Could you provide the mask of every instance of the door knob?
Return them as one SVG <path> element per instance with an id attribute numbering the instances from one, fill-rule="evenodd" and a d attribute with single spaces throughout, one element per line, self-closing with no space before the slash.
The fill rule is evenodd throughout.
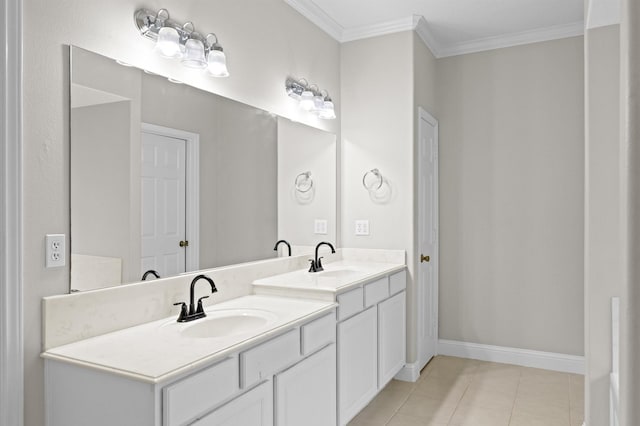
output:
<path id="1" fill-rule="evenodd" d="M 421 254 L 420 259 L 421 263 L 425 262 L 429 262 L 430 260 L 430 256 L 428 255 L 424 256 L 426 255 Z"/>
<path id="2" fill-rule="evenodd" d="M 189 244 L 189 242 L 187 241 L 180 241 L 179 244 L 180 247 L 187 247 Z"/>

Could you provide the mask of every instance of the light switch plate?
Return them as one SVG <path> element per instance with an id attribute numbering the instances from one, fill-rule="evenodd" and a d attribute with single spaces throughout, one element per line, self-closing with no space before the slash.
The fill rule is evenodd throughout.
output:
<path id="1" fill-rule="evenodd" d="M 66 264 L 65 251 L 66 253 L 65 234 L 47 234 L 45 240 L 46 248 L 45 250 L 46 258 L 45 262 L 46 268 L 52 268 L 65 266 Z"/>
<path id="2" fill-rule="evenodd" d="M 317 219 L 316 218 L 314 225 L 314 233 L 320 235 L 326 235 L 327 233 L 327 220 Z"/>
<path id="3" fill-rule="evenodd" d="M 369 234 L 369 221 L 367 220 L 356 220 L 355 223 L 355 235 L 358 236 L 368 236 Z"/>

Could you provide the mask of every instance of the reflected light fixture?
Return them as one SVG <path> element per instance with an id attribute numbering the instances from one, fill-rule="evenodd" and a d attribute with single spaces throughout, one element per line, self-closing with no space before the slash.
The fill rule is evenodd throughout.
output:
<path id="1" fill-rule="evenodd" d="M 287 95 L 297 101 L 301 109 L 314 113 L 321 119 L 336 119 L 334 104 L 326 90 L 320 90 L 316 84 L 309 85 L 306 79 L 295 79 L 290 77 L 286 79 L 285 86 Z"/>
<path id="2" fill-rule="evenodd" d="M 216 35 L 211 33 L 204 37 L 194 29 L 194 25 L 190 22 L 183 24 L 171 20 L 167 9 L 161 9 L 155 13 L 146 9 L 138 9 L 134 15 L 135 24 L 142 36 L 155 41 L 155 51 L 160 55 L 166 58 L 179 59 L 185 67 L 197 69 L 208 69 L 211 76 L 218 77 L 226 77 L 230 74 L 227 69 L 225 55 Z M 213 38 L 213 42 L 208 41 Z"/>
<path id="3" fill-rule="evenodd" d="M 217 36 L 213 33 L 209 33 L 206 38 L 209 48 L 208 59 L 207 57 L 208 64 L 207 69 L 210 74 L 216 77 L 227 77 L 229 74 L 226 64 L 226 57 L 223 50 L 222 46 L 218 42 Z M 212 43 L 208 42 L 212 38 L 216 40 Z"/>

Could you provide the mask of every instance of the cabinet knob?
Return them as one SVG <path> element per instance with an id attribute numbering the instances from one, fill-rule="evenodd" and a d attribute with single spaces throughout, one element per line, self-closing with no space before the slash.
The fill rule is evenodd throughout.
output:
<path id="1" fill-rule="evenodd" d="M 427 255 L 426 256 L 422 254 L 421 253 L 420 260 L 421 263 L 428 262 L 430 261 L 430 257 L 431 256 Z"/>
<path id="2" fill-rule="evenodd" d="M 180 247 L 188 247 L 189 243 L 188 241 L 180 241 L 179 244 Z"/>

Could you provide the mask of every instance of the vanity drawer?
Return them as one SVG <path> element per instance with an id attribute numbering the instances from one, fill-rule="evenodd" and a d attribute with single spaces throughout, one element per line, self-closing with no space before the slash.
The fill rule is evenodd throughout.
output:
<path id="1" fill-rule="evenodd" d="M 368 284 L 364 285 L 364 297 L 365 307 L 368 307 L 374 305 L 383 300 L 389 297 L 389 281 L 387 277 L 383 278 Z"/>
<path id="2" fill-rule="evenodd" d="M 274 374 L 297 361 L 300 357 L 300 332 L 297 328 L 257 346 L 240 354 L 240 383 L 242 388 L 247 388 L 257 383 L 262 380 L 270 377 Z"/>
<path id="3" fill-rule="evenodd" d="M 238 358 L 235 356 L 168 386 L 163 389 L 163 426 L 174 426 L 181 425 L 197 416 L 206 412 L 238 392 Z"/>
<path id="4" fill-rule="evenodd" d="M 389 277 L 390 296 L 392 295 L 406 289 L 406 271 L 404 270 L 394 274 Z"/>
<path id="5" fill-rule="evenodd" d="M 360 287 L 353 290 L 344 293 L 337 296 L 337 300 L 339 304 L 338 311 L 338 321 L 343 320 L 363 310 L 364 307 L 363 302 L 363 289 Z"/>
<path id="6" fill-rule="evenodd" d="M 301 327 L 301 335 L 302 355 L 306 356 L 323 347 L 328 344 L 336 341 L 336 316 L 334 311 L 330 314 L 315 320 Z"/>

